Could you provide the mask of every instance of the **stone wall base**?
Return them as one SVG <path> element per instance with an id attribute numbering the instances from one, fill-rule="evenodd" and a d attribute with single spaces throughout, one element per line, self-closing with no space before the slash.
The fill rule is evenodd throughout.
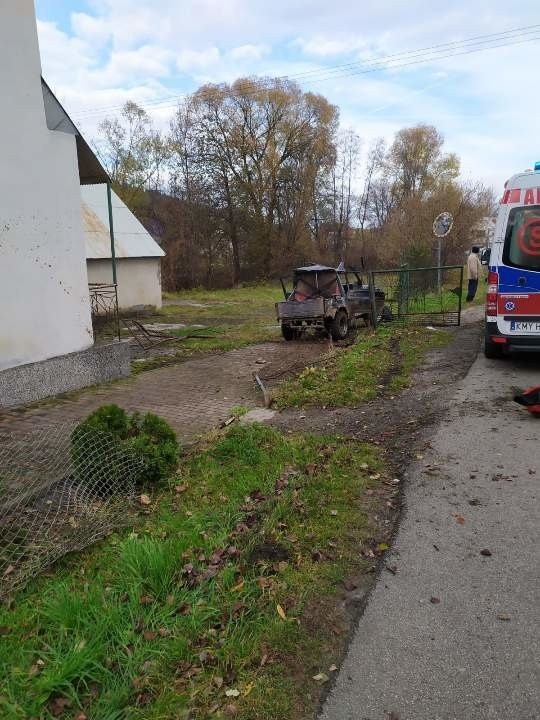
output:
<path id="1" fill-rule="evenodd" d="M 0 408 L 26 404 L 65 392 L 76 390 L 129 375 L 130 371 L 130 346 L 128 342 L 118 342 L 110 344 L 99 345 L 80 351 L 34 363 L 27 364 L 0 371 Z"/>

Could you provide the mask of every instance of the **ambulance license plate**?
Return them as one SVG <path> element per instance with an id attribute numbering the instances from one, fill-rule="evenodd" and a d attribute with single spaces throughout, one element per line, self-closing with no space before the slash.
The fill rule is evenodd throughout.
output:
<path id="1" fill-rule="evenodd" d="M 538 333 L 540 333 L 540 321 L 518 321 L 512 320 L 510 326 L 510 331 L 513 332 Z"/>

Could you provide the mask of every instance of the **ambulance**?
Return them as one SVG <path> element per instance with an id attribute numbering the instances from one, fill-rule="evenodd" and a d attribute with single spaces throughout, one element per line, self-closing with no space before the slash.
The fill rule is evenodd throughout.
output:
<path id="1" fill-rule="evenodd" d="M 513 351 L 540 351 L 540 162 L 536 162 L 534 171 L 528 171 L 515 175 L 505 183 L 505 189 L 500 203 L 490 257 L 486 303 L 485 355 L 489 358 L 496 358 Z"/>

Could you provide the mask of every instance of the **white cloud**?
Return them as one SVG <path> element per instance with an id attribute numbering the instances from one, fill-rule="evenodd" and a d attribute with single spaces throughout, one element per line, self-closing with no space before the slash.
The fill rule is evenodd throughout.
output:
<path id="1" fill-rule="evenodd" d="M 260 45 L 246 44 L 233 48 L 229 53 L 231 58 L 238 61 L 259 60 L 270 52 L 270 48 L 265 45 Z"/>
<path id="2" fill-rule="evenodd" d="M 185 50 L 177 54 L 176 59 L 176 65 L 178 69 L 182 71 L 191 70 L 195 71 L 208 68 L 217 64 L 220 59 L 220 50 L 216 47 L 210 47 L 199 51 L 195 50 Z"/>
<path id="3" fill-rule="evenodd" d="M 366 51 L 366 44 L 364 40 L 357 38 L 346 37 L 340 38 L 333 38 L 322 35 L 317 35 L 308 39 L 300 37 L 293 41 L 292 46 L 300 49 L 304 54 L 324 58 L 360 51 Z"/>
<path id="4" fill-rule="evenodd" d="M 82 40 L 100 48 L 107 44 L 112 36 L 112 31 L 108 22 L 102 18 L 97 18 L 86 13 L 73 13 L 71 16 L 71 25 L 75 36 Z"/>

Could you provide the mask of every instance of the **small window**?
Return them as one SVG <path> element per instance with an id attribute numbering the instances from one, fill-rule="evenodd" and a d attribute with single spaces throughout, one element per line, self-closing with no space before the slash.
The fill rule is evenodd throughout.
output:
<path id="1" fill-rule="evenodd" d="M 510 211 L 506 232 L 503 256 L 503 261 L 506 265 L 529 270 L 540 271 L 540 205 L 515 208 Z"/>

